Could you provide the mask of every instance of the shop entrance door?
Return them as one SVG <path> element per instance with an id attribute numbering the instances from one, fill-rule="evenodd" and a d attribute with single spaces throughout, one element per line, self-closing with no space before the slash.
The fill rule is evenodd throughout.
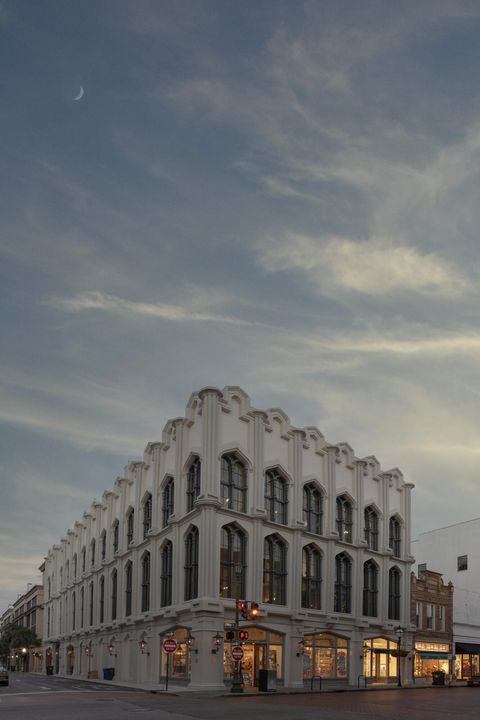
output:
<path id="1" fill-rule="evenodd" d="M 386 683 L 388 680 L 388 661 L 389 657 L 388 653 L 384 652 L 377 652 L 379 651 L 373 653 L 373 664 L 372 673 L 373 681 L 379 683 Z"/>
<path id="2" fill-rule="evenodd" d="M 266 654 L 266 645 L 257 643 L 255 643 L 254 648 L 254 686 L 258 688 L 259 678 L 259 670 L 267 669 Z"/>

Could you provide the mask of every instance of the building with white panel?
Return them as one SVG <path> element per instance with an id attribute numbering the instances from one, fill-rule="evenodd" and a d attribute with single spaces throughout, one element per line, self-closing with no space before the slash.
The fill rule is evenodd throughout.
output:
<path id="1" fill-rule="evenodd" d="M 241 676 L 245 689 L 257 686 L 261 670 L 273 670 L 278 684 L 297 689 L 320 675 L 323 683 L 356 684 L 360 675 L 373 682 L 397 682 L 399 673 L 408 681 L 413 627 L 410 620 L 410 514 L 412 484 L 405 482 L 399 469 L 382 471 L 375 457 L 357 458 L 349 444 L 330 445 L 316 427 L 294 428 L 285 413 L 277 408 L 258 410 L 251 406 L 248 395 L 239 387 L 229 385 L 221 391 L 210 386 L 192 394 L 184 416 L 166 422 L 161 441 L 147 444 L 142 462 L 130 462 L 111 490 L 106 492 L 46 555 L 44 567 L 46 665 L 58 673 L 93 677 L 114 674 L 115 680 L 164 685 L 168 665 L 170 682 L 204 690 L 229 686 L 235 666 L 231 656 L 232 644 L 242 646 Z M 259 604 L 258 618 L 241 618 L 235 630 L 236 600 Z M 166 654 L 163 644 L 166 637 L 176 641 L 176 652 Z"/>
<path id="2" fill-rule="evenodd" d="M 419 571 L 428 570 L 444 574 L 453 584 L 454 589 L 453 600 L 453 663 L 455 675 L 459 679 L 465 679 L 473 675 L 480 674 L 480 518 L 421 533 L 413 543 Z"/>

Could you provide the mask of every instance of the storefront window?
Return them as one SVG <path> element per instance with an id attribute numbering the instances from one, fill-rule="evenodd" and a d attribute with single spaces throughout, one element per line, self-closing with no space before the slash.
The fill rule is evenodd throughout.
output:
<path id="1" fill-rule="evenodd" d="M 312 635 L 308 635 L 304 636 L 303 675 L 305 681 L 313 676 L 320 676 L 325 679 L 346 679 L 348 676 L 348 640 L 332 635 L 323 633 Z"/>
<path id="2" fill-rule="evenodd" d="M 169 632 L 168 636 L 176 640 L 177 644 L 177 648 L 175 652 L 170 654 L 170 659 L 162 648 L 162 658 L 161 671 L 162 677 L 166 677 L 167 663 L 169 659 L 169 677 L 180 679 L 189 679 L 191 670 L 191 654 L 189 642 L 190 631 L 186 628 L 177 628 L 171 635 Z M 161 639 L 163 641 L 168 635 L 164 635 Z"/>
<path id="3" fill-rule="evenodd" d="M 465 678 L 472 675 L 476 675 L 480 673 L 480 659 L 478 654 L 466 653 L 458 653 L 458 649 L 455 659 L 455 674 L 457 678 Z"/>
<path id="4" fill-rule="evenodd" d="M 415 643 L 414 674 L 415 677 L 430 677 L 434 671 L 444 671 L 447 675 L 450 671 L 449 666 L 449 647 L 448 643 L 421 642 L 419 641 Z"/>
<path id="5" fill-rule="evenodd" d="M 245 687 L 258 687 L 259 671 L 265 669 L 274 670 L 278 681 L 282 682 L 284 675 L 283 663 L 284 653 L 284 636 L 278 633 L 271 632 L 255 627 L 241 627 L 248 632 L 248 640 L 241 642 L 244 653 L 242 664 L 242 674 Z M 224 679 L 231 679 L 234 669 L 234 664 L 231 657 L 231 648 L 235 641 L 230 642 L 224 641 Z"/>

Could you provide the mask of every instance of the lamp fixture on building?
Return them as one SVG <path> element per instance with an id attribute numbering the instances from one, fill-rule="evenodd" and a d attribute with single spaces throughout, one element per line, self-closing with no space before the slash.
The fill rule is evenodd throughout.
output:
<path id="1" fill-rule="evenodd" d="M 296 655 L 298 657 L 300 657 L 304 655 L 304 639 L 301 639 L 298 644 L 298 647 Z"/>
<path id="2" fill-rule="evenodd" d="M 146 640 L 142 638 L 139 642 L 139 647 L 142 654 L 146 654 L 148 657 L 150 654 L 147 650 L 147 642 Z"/>
<path id="3" fill-rule="evenodd" d="M 108 651 L 110 656 L 112 656 L 116 657 L 115 649 L 115 645 L 112 643 L 110 643 L 107 647 Z"/>
<path id="4" fill-rule="evenodd" d="M 192 635 L 190 629 L 186 638 L 187 645 L 190 651 L 196 653 L 194 654 L 198 654 L 198 649 L 194 647 L 195 637 Z"/>
<path id="5" fill-rule="evenodd" d="M 217 633 L 213 636 L 212 637 L 213 645 L 212 650 L 212 654 L 217 654 L 220 649 L 223 639 L 223 635 L 221 634 L 217 631 Z"/>
<path id="6" fill-rule="evenodd" d="M 366 654 L 371 651 L 371 647 L 366 644 L 364 644 L 360 652 L 360 660 L 364 660 Z"/>

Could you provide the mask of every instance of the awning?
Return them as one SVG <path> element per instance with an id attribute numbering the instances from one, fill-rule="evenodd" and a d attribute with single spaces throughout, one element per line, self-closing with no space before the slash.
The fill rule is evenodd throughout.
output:
<path id="1" fill-rule="evenodd" d="M 418 655 L 423 659 L 444 659 L 448 660 L 448 653 L 442 652 L 432 652 L 420 651 L 416 651 L 417 656 Z"/>
<path id="2" fill-rule="evenodd" d="M 480 654 L 480 644 L 468 643 L 455 643 L 455 652 L 458 654 Z"/>

